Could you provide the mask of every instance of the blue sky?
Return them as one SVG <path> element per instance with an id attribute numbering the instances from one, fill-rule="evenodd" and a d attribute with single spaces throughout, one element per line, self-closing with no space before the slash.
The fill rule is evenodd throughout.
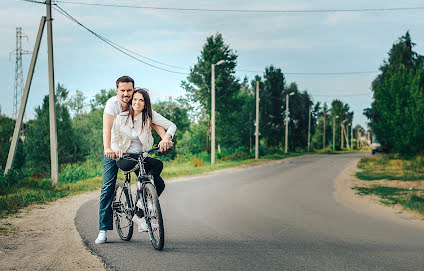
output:
<path id="1" fill-rule="evenodd" d="M 238 69 L 261 71 L 271 64 L 282 69 L 285 73 L 315 72 L 377 71 L 393 43 L 408 30 L 416 44 L 415 51 L 424 55 L 424 10 L 376 12 L 312 13 L 230 13 L 134 9 L 76 5 L 57 3 L 66 11 L 88 27 L 111 40 L 149 58 L 188 69 L 194 65 L 207 36 L 219 32 L 223 34 L 225 40 L 238 54 Z M 134 60 L 115 50 L 57 12 L 53 11 L 55 82 L 63 84 L 72 93 L 78 90 L 83 91 L 88 100 L 102 88 L 113 89 L 116 78 L 125 74 L 134 77 L 137 86 L 148 87 L 154 100 L 185 95 L 179 84 L 187 75 L 170 73 L 155 69 Z M 3 83 L 0 102 L 3 114 L 12 115 L 15 60 L 8 55 L 15 47 L 15 28 L 21 26 L 24 34 L 28 35 L 28 41 L 23 41 L 23 48 L 32 52 L 41 16 L 45 14 L 45 6 L 16 0 L 2 0 L 0 15 L 0 79 Z M 86 3 L 94 3 L 147 6 L 193 8 L 232 9 L 274 9 L 287 10 L 416 7 L 423 6 L 421 1 L 294 1 L 173 1 L 167 0 L 149 1 L 77 0 Z M 372 100 L 371 83 L 377 73 L 353 75 L 286 75 L 288 83 L 296 82 L 301 90 L 308 90 L 314 101 L 329 102 L 337 98 L 349 104 L 354 113 L 354 124 L 365 125 L 367 120 L 362 114 L 364 108 L 369 107 Z M 44 35 L 27 106 L 27 117 L 33 116 L 35 107 L 41 104 L 43 96 L 48 94 L 47 54 L 46 35 Z M 31 56 L 26 54 L 23 59 L 25 80 Z M 237 71 L 237 76 L 252 79 L 255 73 Z M 167 67 L 176 71 L 184 70 Z"/>

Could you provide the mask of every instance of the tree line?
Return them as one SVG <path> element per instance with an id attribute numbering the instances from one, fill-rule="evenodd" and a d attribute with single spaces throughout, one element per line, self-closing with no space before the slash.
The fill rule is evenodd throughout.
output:
<path id="1" fill-rule="evenodd" d="M 381 73 L 377 77 L 372 83 L 373 98 L 373 102 L 370 108 L 366 109 L 363 113 L 370 119 L 370 127 L 378 140 L 391 151 L 395 153 L 399 153 L 406 156 L 420 154 L 424 153 L 424 56 L 420 55 L 413 50 L 414 44 L 408 31 L 404 36 L 400 37 L 398 41 L 394 43 L 388 54 L 388 59 L 384 61 L 380 68 Z"/>
<path id="2" fill-rule="evenodd" d="M 322 149 L 325 145 L 330 151 L 333 146 L 333 122 L 337 128 L 335 149 L 341 150 L 341 138 L 340 127 L 352 125 L 353 113 L 348 105 L 340 100 L 333 100 L 330 105 L 313 102 L 308 90 L 300 90 L 295 82 L 287 82 L 283 70 L 272 65 L 266 67 L 262 75 L 255 75 L 250 81 L 247 77 L 240 79 L 235 76 L 238 55 L 224 40 L 222 34 L 218 33 L 207 38 L 195 65 L 190 70 L 190 74 L 180 83 L 187 95 L 174 99 L 164 100 L 153 104 L 153 109 L 172 121 L 177 125 L 178 129 L 174 139 L 176 148 L 161 159 L 182 159 L 195 156 L 208 161 L 210 151 L 211 75 L 211 65 L 221 60 L 226 61 L 215 68 L 216 118 L 216 140 L 218 148 L 217 159 L 236 154 L 244 154 L 248 157 L 254 154 L 256 81 L 259 81 L 259 107 L 260 155 L 282 153 L 284 144 L 284 133 L 286 113 L 286 97 L 290 92 L 288 123 L 289 129 L 288 146 L 290 151 L 304 152 L 308 148 L 308 127 L 310 118 L 311 149 Z M 98 91 L 94 98 L 87 103 L 83 91 L 77 91 L 72 97 L 64 85 L 58 84 L 56 91 L 56 105 L 59 157 L 59 163 L 64 164 L 93 159 L 99 160 L 103 157 L 102 126 L 103 108 L 108 98 L 116 94 L 114 89 Z M 35 118 L 25 123 L 25 132 L 19 145 L 14 167 L 21 167 L 25 165 L 37 172 L 48 172 L 50 167 L 50 155 L 48 109 L 48 95 L 35 110 Z M 15 121 L 4 115 L 0 115 L 1 162 L 1 166 L 4 168 Z M 357 131 L 360 127 L 355 127 L 354 134 L 356 138 Z"/>

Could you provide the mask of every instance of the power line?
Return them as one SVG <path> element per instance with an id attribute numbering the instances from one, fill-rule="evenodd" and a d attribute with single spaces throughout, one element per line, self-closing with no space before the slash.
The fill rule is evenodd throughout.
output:
<path id="1" fill-rule="evenodd" d="M 356 74 L 366 74 L 377 73 L 380 71 L 353 71 L 351 72 L 283 72 L 283 74 L 292 75 L 337 75 Z M 261 73 L 265 71 L 247 70 L 236 70 L 238 71 L 254 73 Z"/>
<path id="2" fill-rule="evenodd" d="M 424 7 L 404 7 L 382 8 L 369 8 L 347 9 L 300 9 L 296 10 L 296 9 L 291 10 L 287 9 L 275 9 L 271 10 L 263 9 L 224 9 L 202 8 L 189 8 L 169 7 L 147 6 L 128 5 L 110 4 L 92 3 L 69 1 L 63 1 L 59 0 L 55 2 L 76 5 L 97 6 L 123 8 L 151 9 L 156 10 L 163 10 L 186 11 L 216 12 L 227 12 L 250 13 L 322 13 L 345 12 L 377 12 L 396 11 L 419 10 L 423 10 Z"/>
<path id="3" fill-rule="evenodd" d="M 64 10 L 59 6 L 57 4 L 55 8 L 53 5 L 53 8 L 64 16 L 73 21 L 95 36 L 101 40 L 114 48 L 124 54 L 142 63 L 152 67 L 158 69 L 172 73 L 181 74 L 187 74 L 189 73 L 174 71 L 160 67 L 157 66 L 144 61 L 130 54 L 131 51 L 111 41 L 90 29 L 81 23 Z"/>
<path id="4" fill-rule="evenodd" d="M 129 56 L 134 59 L 152 67 L 156 68 L 173 73 L 187 74 L 189 73 L 184 73 L 161 68 L 151 64 L 143 61 L 129 54 L 132 54 L 155 63 L 156 63 L 172 68 L 179 69 L 189 71 L 189 69 L 183 67 L 172 65 L 159 61 L 153 59 L 145 56 L 133 51 L 98 34 L 81 23 L 61 8 L 56 4 L 55 5 L 61 10 L 55 9 L 64 16 L 73 21 L 100 39 L 116 49 L 121 52 Z M 365 74 L 376 73 L 379 71 L 354 71 L 352 72 L 286 72 L 283 74 L 292 75 L 337 75 L 360 74 Z M 239 69 L 235 71 L 242 72 L 257 73 L 261 73 L 264 71 L 252 70 L 247 70 Z M 45 4 L 45 2 L 43 2 L 32 0 L 23 0 L 21 1 Z M 65 3 L 64 1 L 55 1 L 57 2 L 61 2 Z M 65 2 L 70 3 L 72 2 Z"/>

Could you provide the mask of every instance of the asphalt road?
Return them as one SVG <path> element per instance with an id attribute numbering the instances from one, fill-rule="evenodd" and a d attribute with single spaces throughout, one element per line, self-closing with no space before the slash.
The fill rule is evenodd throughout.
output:
<path id="1" fill-rule="evenodd" d="M 160 198 L 165 221 L 165 247 L 162 252 L 154 251 L 147 234 L 136 233 L 130 242 L 121 241 L 115 231 L 108 233 L 108 243 L 101 245 L 93 244 L 98 232 L 98 201 L 89 201 L 80 208 L 75 220 L 78 230 L 87 246 L 104 260 L 108 268 L 115 270 L 424 270 L 424 230 L 396 224 L 383 219 L 360 214 L 338 204 L 333 197 L 333 180 L 352 160 L 365 154 L 356 153 L 337 155 L 315 155 L 296 158 L 289 161 L 227 173 L 167 184 L 166 190 Z"/>

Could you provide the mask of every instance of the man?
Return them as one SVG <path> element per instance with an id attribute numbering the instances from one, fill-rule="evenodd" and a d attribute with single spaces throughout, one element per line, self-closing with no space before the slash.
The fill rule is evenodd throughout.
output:
<path id="1" fill-rule="evenodd" d="M 128 110 L 131 102 L 134 89 L 134 80 L 128 76 L 122 76 L 116 80 L 116 96 L 110 98 L 106 103 L 103 116 L 103 140 L 104 148 L 103 171 L 103 181 L 101 191 L 99 209 L 99 234 L 95 242 L 97 244 L 105 243 L 107 239 L 107 230 L 113 230 L 113 215 L 111 205 L 113 200 L 118 170 L 118 167 L 114 159 L 116 155 L 114 151 L 111 148 L 111 130 L 116 116 L 121 113 Z M 165 133 L 164 127 L 156 126 L 155 129 L 160 135 Z M 166 150 L 162 145 L 160 150 Z"/>
<path id="2" fill-rule="evenodd" d="M 116 80 L 116 96 L 110 98 L 106 103 L 103 116 L 103 142 L 104 148 L 103 171 L 103 181 L 101 190 L 99 212 L 99 234 L 95 242 L 96 244 L 105 243 L 107 238 L 107 230 L 113 230 L 113 216 L 111 206 L 113 199 L 118 169 L 115 159 L 115 153 L 111 148 L 111 131 L 115 117 L 122 112 L 128 110 L 130 105 L 134 88 L 134 80 L 128 76 L 122 76 Z"/>

